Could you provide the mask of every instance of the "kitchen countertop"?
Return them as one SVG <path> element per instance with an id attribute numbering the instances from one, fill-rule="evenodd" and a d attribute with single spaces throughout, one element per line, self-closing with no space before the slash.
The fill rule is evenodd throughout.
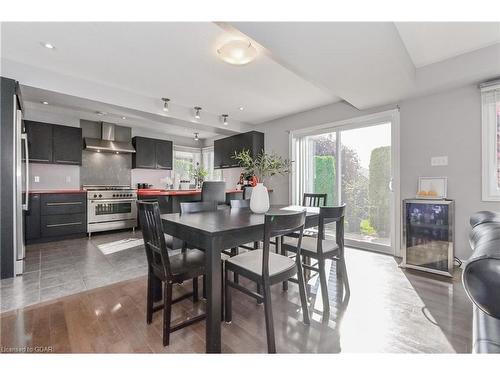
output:
<path id="1" fill-rule="evenodd" d="M 137 195 L 142 196 L 156 196 L 160 195 L 171 196 L 181 196 L 194 195 L 201 194 L 201 189 L 185 190 L 177 190 L 155 189 L 137 189 Z M 230 190 L 226 190 L 226 194 L 235 193 L 242 193 L 242 190 L 232 189 L 228 189 Z"/>

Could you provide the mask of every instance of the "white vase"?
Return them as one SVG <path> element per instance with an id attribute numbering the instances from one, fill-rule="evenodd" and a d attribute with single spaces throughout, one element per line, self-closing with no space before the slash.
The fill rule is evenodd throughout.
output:
<path id="1" fill-rule="evenodd" d="M 251 211 L 258 214 L 262 214 L 268 211 L 270 207 L 269 200 L 269 195 L 266 187 L 262 183 L 258 183 L 252 190 L 250 201 L 250 207 Z"/>

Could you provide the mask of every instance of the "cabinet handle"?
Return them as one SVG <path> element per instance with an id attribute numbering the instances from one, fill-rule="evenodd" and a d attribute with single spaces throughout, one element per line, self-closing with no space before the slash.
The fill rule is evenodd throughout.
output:
<path id="1" fill-rule="evenodd" d="M 58 224 L 47 224 L 46 226 L 47 228 L 54 227 L 58 227 L 74 225 L 81 225 L 82 223 L 81 221 L 79 222 L 62 223 Z"/>
<path id="2" fill-rule="evenodd" d="M 47 206 L 55 206 L 72 205 L 80 205 L 84 203 L 82 202 L 56 202 L 52 203 L 46 203 Z"/>
<path id="3" fill-rule="evenodd" d="M 79 164 L 79 162 L 75 161 L 58 160 L 57 160 L 56 159 L 56 163 L 69 164 Z"/>
<path id="4" fill-rule="evenodd" d="M 33 158 L 29 158 L 30 161 L 34 161 L 45 162 L 49 162 L 49 159 L 43 159 Z"/>

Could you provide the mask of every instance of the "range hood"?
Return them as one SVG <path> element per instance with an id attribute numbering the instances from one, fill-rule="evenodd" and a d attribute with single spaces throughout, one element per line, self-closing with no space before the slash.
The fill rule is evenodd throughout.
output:
<path id="1" fill-rule="evenodd" d="M 85 146 L 85 150 L 101 152 L 124 153 L 134 153 L 136 152 L 131 142 L 127 142 L 115 141 L 115 124 L 103 122 L 101 124 L 101 138 L 84 138 Z"/>

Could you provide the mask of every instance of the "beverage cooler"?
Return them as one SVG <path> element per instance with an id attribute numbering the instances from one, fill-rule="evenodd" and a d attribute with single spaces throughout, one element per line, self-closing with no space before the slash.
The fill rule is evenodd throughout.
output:
<path id="1" fill-rule="evenodd" d="M 454 257 L 454 200 L 407 199 L 403 201 L 403 260 L 402 267 L 415 269 L 448 276 L 452 276 Z"/>

